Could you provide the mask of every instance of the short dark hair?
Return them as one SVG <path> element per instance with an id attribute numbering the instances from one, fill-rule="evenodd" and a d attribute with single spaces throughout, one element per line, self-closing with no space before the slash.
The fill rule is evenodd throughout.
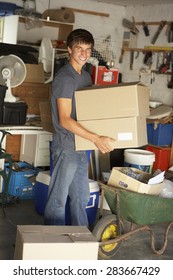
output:
<path id="1" fill-rule="evenodd" d="M 71 48 L 75 45 L 73 44 L 80 43 L 91 44 L 92 48 L 94 47 L 94 39 L 91 33 L 88 31 L 84 29 L 77 29 L 73 30 L 68 36 L 67 39 L 67 47 Z"/>

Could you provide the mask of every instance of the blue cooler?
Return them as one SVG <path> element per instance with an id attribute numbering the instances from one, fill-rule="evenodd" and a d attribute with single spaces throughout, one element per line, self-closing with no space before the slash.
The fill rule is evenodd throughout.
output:
<path id="1" fill-rule="evenodd" d="M 50 170 L 46 171 L 39 172 L 36 178 L 35 191 L 35 201 L 34 199 L 35 204 L 35 208 L 38 214 L 43 215 L 46 204 L 48 192 L 48 188 L 50 180 Z"/>
<path id="2" fill-rule="evenodd" d="M 89 225 L 91 225 L 95 222 L 96 218 L 97 212 L 99 201 L 100 188 L 97 182 L 93 180 L 90 179 L 89 181 L 90 195 L 90 199 L 86 208 L 86 211 L 88 218 Z"/>
<path id="3" fill-rule="evenodd" d="M 35 208 L 38 214 L 43 215 L 46 204 L 48 192 L 48 188 L 50 180 L 50 171 L 41 171 L 43 172 L 39 172 L 36 178 L 35 191 L 35 197 L 34 195 L 35 203 Z M 95 221 L 98 207 L 99 199 L 99 186 L 97 182 L 92 180 L 89 180 L 90 194 L 90 199 L 86 208 L 86 212 L 88 217 L 89 225 L 93 224 Z M 66 209 L 67 214 L 66 219 L 66 224 L 70 226 L 69 208 L 69 204 L 67 200 Z"/>

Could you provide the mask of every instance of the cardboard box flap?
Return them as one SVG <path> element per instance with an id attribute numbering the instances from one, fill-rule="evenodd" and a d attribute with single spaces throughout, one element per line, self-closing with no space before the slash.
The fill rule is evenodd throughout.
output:
<path id="1" fill-rule="evenodd" d="M 16 242 L 15 246 L 14 259 L 17 260 L 72 260 L 87 259 L 85 260 L 97 259 L 98 255 L 98 250 L 99 244 L 95 237 L 92 234 L 87 227 L 83 226 L 55 226 L 33 225 L 23 225 L 21 226 L 17 226 Z"/>
<path id="2" fill-rule="evenodd" d="M 85 234 L 86 232 L 90 234 L 91 232 L 84 226 L 77 227 L 65 226 L 54 226 L 36 225 L 29 225 L 21 226 L 23 225 L 18 225 L 17 227 L 21 232 L 28 233 L 42 233 L 51 234 L 51 233 L 55 234 L 55 233 L 60 235 L 63 234 L 72 234 L 70 233 L 77 234 L 81 234 L 81 233 Z"/>
<path id="3" fill-rule="evenodd" d="M 57 243 L 68 242 L 66 243 L 73 242 L 96 242 L 96 239 L 86 227 L 76 227 L 66 226 L 64 227 L 60 226 L 54 227 L 56 226 L 34 226 L 30 225 L 28 226 L 18 226 L 18 230 L 21 234 L 22 232 L 23 240 L 24 242 L 29 243 L 33 243 L 33 241 L 39 243 L 45 243 L 47 242 L 52 243 L 56 242 Z"/>
<path id="4" fill-rule="evenodd" d="M 86 87 L 76 91 L 76 92 L 81 91 L 96 89 L 102 89 L 119 87 L 130 86 L 140 85 L 141 86 L 148 87 L 140 81 L 136 81 L 134 82 L 121 83 L 110 85 L 93 85 L 89 87 Z"/>
<path id="5" fill-rule="evenodd" d="M 22 239 L 24 243 L 28 244 L 29 243 L 33 244 L 34 243 L 39 243 L 37 244 L 44 243 L 61 243 L 63 242 L 68 243 L 72 242 L 71 237 L 70 239 L 69 235 L 63 235 L 55 234 L 51 233 L 51 234 L 35 232 L 24 232 L 22 235 Z"/>

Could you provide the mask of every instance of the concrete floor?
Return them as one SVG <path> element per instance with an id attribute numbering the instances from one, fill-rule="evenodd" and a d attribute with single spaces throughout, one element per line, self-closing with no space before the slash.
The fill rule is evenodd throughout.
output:
<path id="1" fill-rule="evenodd" d="M 38 214 L 35 209 L 33 200 L 20 200 L 18 201 L 14 201 L 8 205 L 5 209 L 6 216 L 4 218 L 1 210 L 0 215 L 0 260 L 13 260 L 16 234 L 16 225 L 43 225 L 43 216 Z M 148 232 L 143 232 L 133 235 L 127 240 L 123 240 L 120 247 L 115 256 L 110 259 L 119 260 L 173 260 L 173 225 L 169 232 L 168 239 L 168 243 L 164 254 L 159 256 L 154 254 L 151 249 L 150 240 L 150 236 Z M 153 229 L 156 234 L 156 244 L 160 248 L 163 237 L 164 232 L 164 228 L 163 224 L 158 226 L 153 226 Z"/>

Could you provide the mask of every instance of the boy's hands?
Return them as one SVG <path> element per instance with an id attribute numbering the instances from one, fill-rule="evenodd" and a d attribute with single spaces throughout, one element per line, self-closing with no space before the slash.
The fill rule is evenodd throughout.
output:
<path id="1" fill-rule="evenodd" d="M 98 136 L 95 142 L 94 143 L 99 150 L 103 153 L 108 153 L 112 151 L 113 150 L 115 149 L 111 146 L 114 146 L 110 144 L 113 143 L 116 141 L 116 140 L 112 138 L 104 136 Z"/>

